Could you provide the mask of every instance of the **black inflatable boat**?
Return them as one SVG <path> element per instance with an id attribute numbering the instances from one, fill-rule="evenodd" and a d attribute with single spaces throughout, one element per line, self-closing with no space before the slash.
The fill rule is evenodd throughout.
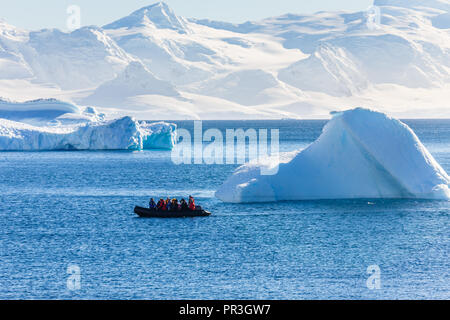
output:
<path id="1" fill-rule="evenodd" d="M 136 206 L 134 211 L 139 217 L 144 218 L 176 218 L 199 217 L 206 217 L 211 215 L 211 213 L 202 209 L 201 207 L 197 207 L 197 209 L 193 211 L 190 210 L 186 211 L 158 211 L 154 209 L 150 209 Z"/>

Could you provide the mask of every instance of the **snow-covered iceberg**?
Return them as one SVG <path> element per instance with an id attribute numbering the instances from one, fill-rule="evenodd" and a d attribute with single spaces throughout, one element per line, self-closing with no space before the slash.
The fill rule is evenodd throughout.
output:
<path id="1" fill-rule="evenodd" d="M 55 118 L 63 114 L 71 113 L 74 114 L 81 114 L 81 110 L 75 105 L 54 99 L 40 99 L 22 102 L 18 102 L 7 99 L 0 98 L 0 117 L 12 120 L 36 118 L 45 119 Z"/>
<path id="2" fill-rule="evenodd" d="M 99 112 L 93 107 L 87 107 L 83 108 L 71 103 L 55 99 L 39 99 L 21 102 L 0 98 L 0 118 L 17 121 L 39 126 L 52 125 L 81 123 L 92 122 L 96 122 L 104 119 L 105 115 Z"/>
<path id="3" fill-rule="evenodd" d="M 123 118 L 109 121 L 91 122 L 78 125 L 69 125 L 41 127 L 5 119 L 0 119 L 0 151 L 37 151 L 60 150 L 132 150 L 155 149 L 172 149 L 176 140 L 176 126 L 173 124 L 163 123 L 149 124 L 145 123 L 142 125 L 137 121 L 129 116 Z"/>
<path id="4" fill-rule="evenodd" d="M 106 115 L 97 111 L 94 107 L 80 107 L 74 104 L 54 99 L 41 99 L 30 101 L 18 102 L 0 98 L 0 151 L 31 151 L 54 150 L 131 150 L 154 149 L 172 149 L 176 142 L 176 125 L 162 122 L 155 123 L 139 122 L 129 117 L 106 121 Z"/>
<path id="5" fill-rule="evenodd" d="M 450 178 L 420 141 L 413 131 L 405 124 L 384 114 L 366 109 L 356 109 L 334 114 L 332 119 L 325 127 L 322 134 L 317 141 L 285 163 L 280 163 L 278 173 L 272 176 L 261 175 L 261 165 L 248 164 L 241 167 L 216 191 L 216 197 L 226 202 L 264 202 L 290 200 L 371 198 L 410 198 L 433 199 L 450 199 Z"/>

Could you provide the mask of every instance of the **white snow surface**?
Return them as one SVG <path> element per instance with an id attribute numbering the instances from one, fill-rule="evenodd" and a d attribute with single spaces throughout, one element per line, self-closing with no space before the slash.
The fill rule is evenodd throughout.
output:
<path id="1" fill-rule="evenodd" d="M 127 98 L 145 94 L 162 95 L 171 97 L 175 96 L 175 97 L 180 95 L 171 83 L 156 78 L 141 62 L 133 61 L 128 65 L 126 69 L 113 80 L 106 82 L 101 85 L 89 96 L 83 100 L 83 104 L 95 104 L 105 105 L 105 104 L 113 106 L 124 102 Z"/>
<path id="2" fill-rule="evenodd" d="M 216 197 L 226 202 L 267 202 L 289 200 L 338 199 L 411 198 L 434 199 L 450 199 L 450 178 L 407 125 L 385 114 L 366 109 L 358 108 L 342 112 L 336 113 L 325 127 L 321 136 L 307 148 L 295 155 L 291 159 L 279 164 L 279 172 L 273 176 L 261 175 L 261 165 L 248 164 L 241 167 L 216 191 Z"/>
<path id="3" fill-rule="evenodd" d="M 145 120 L 166 118 L 167 113 L 175 120 L 196 119 L 243 119 L 326 118 L 331 110 L 343 110 L 344 107 L 369 106 L 398 117 L 413 118 L 435 118 L 450 117 L 450 37 L 449 0 L 375 0 L 381 14 L 380 24 L 370 25 L 368 12 L 320 12 L 313 15 L 291 14 L 240 24 L 204 20 L 188 19 L 178 16 L 167 4 L 160 2 L 147 6 L 103 27 L 89 26 L 71 32 L 49 29 L 34 31 L 23 30 L 0 21 L 0 96 L 16 100 L 50 97 L 82 104 L 92 104 L 104 113 L 116 112 Z"/>
<path id="4" fill-rule="evenodd" d="M 151 26 L 155 28 L 168 29 L 176 30 L 181 33 L 186 33 L 188 27 L 187 27 L 185 19 L 177 16 L 167 4 L 163 2 L 159 2 L 153 5 L 139 9 L 128 16 L 110 24 L 104 27 L 106 29 L 115 29 L 136 27 L 147 26 Z"/>
<path id="5" fill-rule="evenodd" d="M 374 0 L 374 6 L 394 6 L 410 8 L 419 7 L 429 7 L 436 8 L 444 10 L 450 10 L 450 2 L 447 0 Z"/>

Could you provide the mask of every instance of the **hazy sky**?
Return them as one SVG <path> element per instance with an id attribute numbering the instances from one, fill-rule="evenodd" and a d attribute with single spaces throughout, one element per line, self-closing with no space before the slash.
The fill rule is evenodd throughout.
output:
<path id="1" fill-rule="evenodd" d="M 81 10 L 81 25 L 103 25 L 127 15 L 133 11 L 156 2 L 152 0 L 37 0 L 33 1 L 27 0 L 0 0 L 0 17 L 9 23 L 16 26 L 29 29 L 52 28 L 66 29 L 67 9 L 70 5 L 78 5 Z M 166 0 L 165 2 L 179 15 L 186 17 L 205 18 L 233 22 L 244 22 L 250 20 L 257 20 L 267 17 L 290 13 L 312 13 L 324 10 L 344 10 L 351 11 L 366 10 L 374 1 L 372 0 L 254 0 Z"/>

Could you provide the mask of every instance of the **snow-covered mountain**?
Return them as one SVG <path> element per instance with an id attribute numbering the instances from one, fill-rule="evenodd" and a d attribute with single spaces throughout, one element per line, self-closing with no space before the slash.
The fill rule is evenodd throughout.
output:
<path id="1" fill-rule="evenodd" d="M 128 65 L 133 59 L 111 39 L 107 36 L 103 30 L 95 27 L 85 27 L 70 33 L 64 33 L 58 30 L 43 30 L 36 32 L 31 32 L 25 51 L 25 58 L 35 72 L 36 77 L 40 80 L 55 83 L 63 89 L 80 89 L 99 85 L 105 81 L 112 79 Z"/>
<path id="2" fill-rule="evenodd" d="M 450 9 L 450 3 L 446 0 L 374 0 L 374 5 L 379 6 L 390 6 L 410 8 L 420 8 L 424 7 L 433 8 L 439 9 L 447 11 Z"/>
<path id="3" fill-rule="evenodd" d="M 201 55 L 209 55 L 215 52 L 190 39 L 191 32 L 188 22 L 183 18 L 178 16 L 164 3 L 157 3 L 157 4 L 142 8 L 124 18 L 103 27 L 106 32 L 124 49 L 138 58 L 155 74 L 163 80 L 170 81 L 176 84 L 187 83 L 206 78 L 212 74 L 209 70 L 189 62 L 199 62 L 204 59 Z"/>
<path id="4" fill-rule="evenodd" d="M 0 20 L 0 96 L 18 100 L 45 98 L 57 98 L 117 111 L 146 119 L 166 118 L 167 113 L 174 119 L 197 118 L 267 118 L 326 117 L 330 111 L 359 106 L 372 107 L 395 116 L 410 117 L 450 117 L 450 28 L 450 0 L 374 0 L 375 8 L 367 12 L 320 12 L 313 15 L 290 14 L 242 24 L 184 18 L 177 15 L 167 4 L 160 2 L 140 9 L 123 18 L 102 27 L 86 27 L 67 33 L 55 29 L 26 32 Z"/>
<path id="5" fill-rule="evenodd" d="M 109 107 L 114 107 L 122 103 L 126 103 L 127 98 L 131 98 L 135 96 L 149 94 L 173 97 L 178 97 L 180 95 L 171 83 L 156 78 L 141 62 L 133 61 L 127 66 L 125 70 L 114 79 L 101 84 L 94 92 L 94 93 L 83 100 L 83 104 L 92 104 Z"/>
<path id="6" fill-rule="evenodd" d="M 106 29 L 116 29 L 125 28 L 129 29 L 139 27 L 149 27 L 155 29 L 171 29 L 184 34 L 188 32 L 187 21 L 182 17 L 177 16 L 167 4 L 163 2 L 161 2 L 139 9 L 128 16 L 103 27 Z"/>

